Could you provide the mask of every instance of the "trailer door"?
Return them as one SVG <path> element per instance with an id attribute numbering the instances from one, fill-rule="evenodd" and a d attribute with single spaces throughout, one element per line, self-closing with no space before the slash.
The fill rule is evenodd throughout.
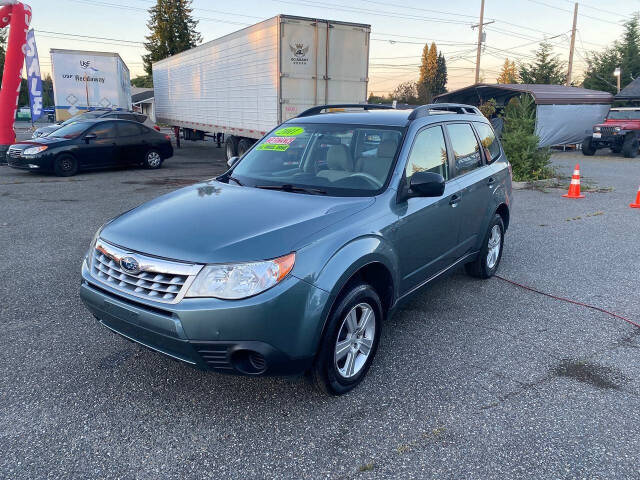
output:
<path id="1" fill-rule="evenodd" d="M 330 23 L 328 30 L 328 39 L 327 60 L 328 69 L 324 96 L 327 104 L 348 103 L 361 103 L 366 102 L 367 96 L 369 45 L 369 29 L 362 27 L 338 23 Z"/>

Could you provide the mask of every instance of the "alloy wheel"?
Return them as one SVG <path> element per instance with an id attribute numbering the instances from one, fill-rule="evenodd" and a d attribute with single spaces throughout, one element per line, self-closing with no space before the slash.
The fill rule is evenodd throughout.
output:
<path id="1" fill-rule="evenodd" d="M 499 225 L 494 225 L 491 230 L 490 236 L 488 240 L 488 248 L 486 260 L 487 266 L 489 269 L 493 269 L 497 263 L 500 255 L 502 233 Z"/>
<path id="2" fill-rule="evenodd" d="M 161 158 L 158 152 L 153 151 L 148 153 L 147 158 L 147 162 L 149 166 L 154 168 L 159 166 L 161 162 Z"/>
<path id="3" fill-rule="evenodd" d="M 368 303 L 359 303 L 350 310 L 343 320 L 339 330 L 334 352 L 334 360 L 337 371 L 344 378 L 350 378 L 358 374 L 364 367 L 370 354 L 374 341 L 376 326 L 376 316 L 373 308 Z"/>

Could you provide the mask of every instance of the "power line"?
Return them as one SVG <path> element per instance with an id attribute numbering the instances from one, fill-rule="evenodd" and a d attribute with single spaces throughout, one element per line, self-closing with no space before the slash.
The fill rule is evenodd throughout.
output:
<path id="1" fill-rule="evenodd" d="M 572 13 L 572 11 L 553 5 L 548 4 L 544 2 L 537 0 L 526 0 L 532 3 L 544 6 L 550 8 L 565 12 Z M 582 14 L 579 16 L 602 22 L 619 26 L 622 25 L 618 22 L 615 22 L 588 15 Z"/>

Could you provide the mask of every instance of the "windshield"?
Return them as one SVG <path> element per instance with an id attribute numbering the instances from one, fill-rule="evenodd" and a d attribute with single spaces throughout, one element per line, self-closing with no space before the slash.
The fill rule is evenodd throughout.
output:
<path id="1" fill-rule="evenodd" d="M 607 119 L 614 120 L 640 120 L 640 110 L 610 110 Z"/>
<path id="2" fill-rule="evenodd" d="M 306 189 L 311 193 L 317 193 L 342 196 L 372 195 L 383 187 L 392 169 L 395 156 L 402 139 L 403 129 L 391 127 L 333 124 L 287 124 L 270 133 L 242 158 L 230 175 L 244 185 L 267 188 L 278 188 L 294 191 Z"/>
<path id="3" fill-rule="evenodd" d="M 62 127 L 55 131 L 49 134 L 48 137 L 61 138 L 73 138 L 79 135 L 87 129 L 92 124 L 87 122 L 77 122 Z"/>
<path id="4" fill-rule="evenodd" d="M 87 112 L 76 115 L 68 119 L 61 124 L 63 126 L 69 125 L 83 120 L 99 118 L 100 116 L 104 115 L 105 111 L 90 111 L 92 112 Z"/>

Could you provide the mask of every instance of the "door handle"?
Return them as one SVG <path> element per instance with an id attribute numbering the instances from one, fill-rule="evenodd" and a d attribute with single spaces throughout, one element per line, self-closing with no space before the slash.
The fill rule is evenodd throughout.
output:
<path id="1" fill-rule="evenodd" d="M 487 185 L 491 185 L 490 186 L 494 184 L 495 183 L 495 179 L 493 177 L 489 177 L 487 181 Z"/>
<path id="2" fill-rule="evenodd" d="M 453 206 L 451 207 L 456 207 L 459 202 L 460 202 L 461 198 L 461 196 L 457 194 L 455 194 L 450 197 L 449 205 Z"/>

